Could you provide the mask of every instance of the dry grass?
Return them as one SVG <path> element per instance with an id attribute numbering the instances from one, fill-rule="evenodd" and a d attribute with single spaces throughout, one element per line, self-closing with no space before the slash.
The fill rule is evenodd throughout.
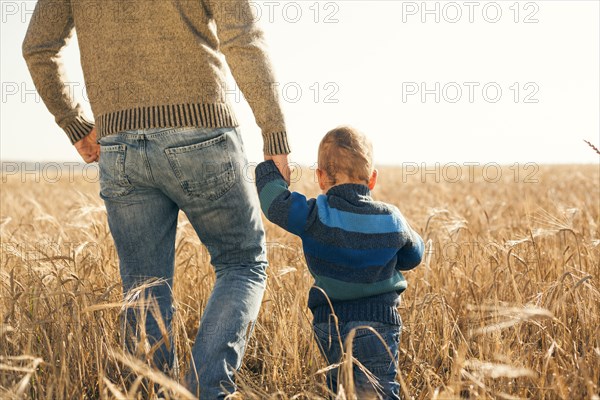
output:
<path id="1" fill-rule="evenodd" d="M 478 398 L 599 399 L 600 377 L 600 179 L 598 166 L 542 166 L 536 176 L 538 183 L 514 182 L 514 171 L 507 168 L 498 182 L 487 182 L 475 176 L 474 182 L 435 182 L 435 176 L 429 174 L 424 184 L 414 175 L 404 183 L 399 169 L 382 168 L 375 198 L 396 204 L 426 240 L 428 252 L 421 266 L 406 274 L 409 283 L 401 310 L 404 322 L 399 363 L 403 392 L 416 399 Z M 83 181 L 50 183 L 22 182 L 14 175 L 1 184 L 0 340 L 0 399 L 134 398 L 146 379 L 161 383 L 170 398 L 184 398 L 188 395 L 176 382 L 121 353 L 117 316 L 122 303 L 117 259 L 96 184 Z M 269 282 L 255 334 L 250 343 L 239 378 L 241 398 L 323 398 L 325 365 L 313 340 L 306 298 L 310 282 L 297 239 L 266 221 L 270 261 Z M 184 374 L 189 359 L 189 349 L 214 279 L 208 256 L 185 217 L 181 216 L 177 238 L 176 300 L 179 312 L 175 321 L 176 345 Z M 307 170 L 296 188 L 314 196 L 318 192 Z"/>

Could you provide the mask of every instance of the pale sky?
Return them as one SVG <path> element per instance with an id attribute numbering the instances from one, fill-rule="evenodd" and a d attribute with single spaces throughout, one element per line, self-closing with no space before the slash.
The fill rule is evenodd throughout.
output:
<path id="1" fill-rule="evenodd" d="M 365 132 L 373 141 L 376 164 L 497 162 L 502 164 L 525 163 L 597 163 L 599 158 L 582 140 L 600 143 L 600 42 L 600 9 L 598 1 L 488 1 L 426 2 L 427 14 L 422 1 L 270 1 L 253 3 L 269 44 L 270 52 L 279 83 L 292 151 L 291 160 L 307 165 L 315 163 L 317 144 L 326 131 L 340 124 L 351 124 Z M 21 53 L 21 46 L 35 1 L 1 1 L 1 77 L 2 85 L 0 157 L 2 161 L 81 161 L 78 155 L 39 98 L 33 93 L 34 87 Z M 262 140 L 248 104 L 231 94 L 243 134 L 250 161 L 259 161 L 262 156 Z M 67 71 L 75 93 L 91 118 L 93 113 L 86 100 L 77 44 L 73 39 L 64 54 Z"/>

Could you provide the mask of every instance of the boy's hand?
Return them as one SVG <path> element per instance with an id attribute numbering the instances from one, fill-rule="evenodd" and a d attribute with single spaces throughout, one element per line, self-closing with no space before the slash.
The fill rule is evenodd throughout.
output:
<path id="1" fill-rule="evenodd" d="M 268 160 L 272 160 L 276 165 L 283 177 L 287 184 L 290 185 L 290 178 L 291 174 L 289 165 L 288 156 L 287 154 L 273 155 L 267 155 L 265 154 L 264 158 L 266 162 Z"/>

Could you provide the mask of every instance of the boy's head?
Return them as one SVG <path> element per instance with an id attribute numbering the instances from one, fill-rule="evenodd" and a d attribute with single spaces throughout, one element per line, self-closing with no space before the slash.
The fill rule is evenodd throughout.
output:
<path id="1" fill-rule="evenodd" d="M 347 126 L 340 126 L 328 132 L 320 142 L 318 153 L 318 163 L 317 174 L 320 187 L 325 193 L 330 187 L 344 183 L 358 183 L 367 185 L 371 191 L 375 186 L 377 175 L 377 170 L 373 168 L 372 152 L 372 144 L 366 136 L 354 128 Z"/>

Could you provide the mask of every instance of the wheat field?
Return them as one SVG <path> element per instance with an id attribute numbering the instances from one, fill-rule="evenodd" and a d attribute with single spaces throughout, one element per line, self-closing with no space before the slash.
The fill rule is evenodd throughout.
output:
<path id="1" fill-rule="evenodd" d="M 449 170 L 425 173 L 381 166 L 374 198 L 397 205 L 426 242 L 426 254 L 421 265 L 405 274 L 410 286 L 404 293 L 400 311 L 404 322 L 399 361 L 402 396 L 407 399 L 600 399 L 600 171 L 597 165 L 539 166 L 529 170 L 507 166 L 492 177 L 479 167 L 458 178 Z M 0 399 L 93 399 L 138 398 L 146 381 L 159 382 L 163 398 L 184 398 L 188 395 L 176 382 L 187 370 L 191 345 L 214 279 L 210 258 L 182 213 L 178 225 L 174 295 L 178 309 L 174 323 L 175 345 L 181 365 L 178 377 L 168 378 L 120 351 L 118 318 L 122 300 L 117 259 L 96 180 L 86 178 L 79 172 L 57 180 L 30 174 L 3 174 L 1 190 L 0 341 Z M 261 399 L 317 399 L 326 396 L 324 370 L 327 366 L 314 343 L 306 301 L 311 280 L 303 259 L 299 240 L 265 220 L 270 264 L 268 286 L 257 324 L 238 377 L 239 389 L 236 398 Z M 310 170 L 304 169 L 292 188 L 313 197 L 319 193 Z M 337 398 L 353 398 L 350 389 Z"/>

